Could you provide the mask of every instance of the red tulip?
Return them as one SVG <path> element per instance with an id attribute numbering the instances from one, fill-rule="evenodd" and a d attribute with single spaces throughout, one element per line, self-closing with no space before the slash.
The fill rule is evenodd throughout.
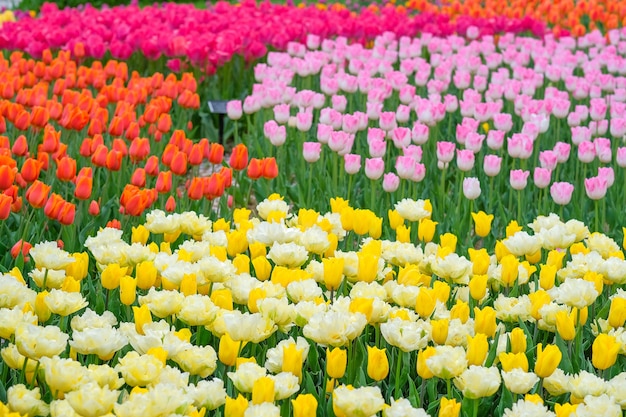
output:
<path id="1" fill-rule="evenodd" d="M 39 208 L 43 207 L 47 200 L 48 194 L 51 187 L 38 180 L 35 180 L 31 186 L 27 189 L 25 197 L 32 207 Z"/>
<path id="2" fill-rule="evenodd" d="M 20 173 L 23 179 L 28 183 L 35 181 L 39 177 L 41 169 L 43 164 L 36 159 L 32 158 L 27 158 L 22 166 Z"/>
<path id="3" fill-rule="evenodd" d="M 12 167 L 8 165 L 0 165 L 0 190 L 6 190 L 14 184 L 16 176 L 17 171 L 17 167 Z"/>
<path id="4" fill-rule="evenodd" d="M 171 171 L 161 171 L 158 175 L 156 184 L 155 189 L 160 193 L 169 193 L 172 187 L 172 175 Z"/>
<path id="5" fill-rule="evenodd" d="M 143 138 L 137 137 L 132 140 L 129 150 L 129 153 L 131 161 L 136 162 L 142 161 L 147 158 L 150 153 L 150 144 L 148 138 Z"/>
<path id="6" fill-rule="evenodd" d="M 267 179 L 272 179 L 277 177 L 278 175 L 278 167 L 275 158 L 271 157 L 272 158 L 265 158 L 263 161 L 263 171 L 262 176 Z"/>
<path id="7" fill-rule="evenodd" d="M 76 176 L 76 169 L 77 171 L 76 160 L 70 157 L 66 156 L 57 161 L 57 166 L 56 175 L 59 180 L 64 181 L 72 181 Z"/>
<path id="8" fill-rule="evenodd" d="M 170 164 L 170 168 L 173 173 L 181 176 L 186 174 L 187 170 L 187 156 L 183 151 L 178 151 L 173 156 Z"/>
<path id="9" fill-rule="evenodd" d="M 99 204 L 96 200 L 92 200 L 90 203 L 88 210 L 88 213 L 92 216 L 97 216 L 100 212 L 100 206 Z"/>
<path id="10" fill-rule="evenodd" d="M 205 156 L 211 163 L 216 164 L 221 164 L 223 160 L 224 154 L 224 146 L 218 143 L 211 143 L 205 150 Z"/>
<path id="11" fill-rule="evenodd" d="M 57 219 L 62 225 L 68 225 L 73 224 L 75 217 L 76 208 L 75 204 L 65 201 L 64 201 L 61 208 L 59 213 Z"/>
<path id="12" fill-rule="evenodd" d="M 169 196 L 167 200 L 165 205 L 165 209 L 167 212 L 171 212 L 175 211 L 176 207 L 176 202 L 173 196 Z"/>
<path id="13" fill-rule="evenodd" d="M 19 156 L 25 156 L 27 155 L 29 150 L 28 147 L 28 143 L 26 137 L 23 135 L 19 135 L 11 148 L 11 151 L 14 155 Z"/>
<path id="14" fill-rule="evenodd" d="M 13 199 L 9 196 L 4 194 L 0 194 L 0 220 L 6 220 L 9 216 L 11 212 L 11 206 L 13 203 Z"/>
<path id="15" fill-rule="evenodd" d="M 146 162 L 145 167 L 146 174 L 150 175 L 151 176 L 157 176 L 159 172 L 159 160 L 157 156 L 153 155 L 148 158 Z"/>
<path id="16" fill-rule="evenodd" d="M 252 158 L 249 162 L 247 170 L 247 174 L 250 179 L 255 180 L 259 179 L 262 175 L 263 171 L 263 165 L 261 160 L 256 158 Z"/>
<path id="17" fill-rule="evenodd" d="M 21 254 L 23 257 L 25 262 L 27 262 L 31 259 L 28 256 L 30 249 L 32 249 L 32 245 L 28 242 L 25 242 L 21 239 L 15 243 L 12 247 L 10 251 L 11 256 L 15 259 Z"/>
<path id="18" fill-rule="evenodd" d="M 90 199 L 92 191 L 93 180 L 90 176 L 82 175 L 76 176 L 75 183 L 76 186 L 74 194 L 77 199 L 82 200 Z"/>
<path id="19" fill-rule="evenodd" d="M 241 170 L 245 169 L 248 164 L 248 151 L 247 147 L 243 144 L 238 144 L 233 148 L 232 153 L 229 160 L 229 164 L 233 170 Z"/>

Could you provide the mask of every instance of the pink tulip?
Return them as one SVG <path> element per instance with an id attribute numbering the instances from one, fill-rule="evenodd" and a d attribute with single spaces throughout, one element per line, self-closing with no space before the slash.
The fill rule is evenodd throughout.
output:
<path id="1" fill-rule="evenodd" d="M 609 139 L 598 137 L 593 142 L 595 148 L 595 152 L 598 158 L 601 163 L 610 163 L 612 158 L 611 142 Z"/>
<path id="2" fill-rule="evenodd" d="M 413 175 L 411 176 L 410 180 L 414 182 L 420 182 L 425 178 L 426 170 L 425 165 L 421 163 L 416 163 L 415 162 Z"/>
<path id="3" fill-rule="evenodd" d="M 607 182 L 607 186 L 610 187 L 614 184 L 615 176 L 614 171 L 612 167 L 599 167 L 598 170 L 598 177 L 604 178 Z"/>
<path id="4" fill-rule="evenodd" d="M 368 142 L 368 144 L 370 157 L 382 157 L 384 156 L 386 152 L 387 142 L 383 140 L 374 139 Z"/>
<path id="5" fill-rule="evenodd" d="M 503 145 L 505 132 L 500 130 L 490 130 L 487 135 L 487 146 L 493 150 L 497 150 L 501 149 Z"/>
<path id="6" fill-rule="evenodd" d="M 412 139 L 413 143 L 418 144 L 416 145 L 421 145 L 427 142 L 429 138 L 429 128 L 427 125 L 417 122 L 416 122 L 413 127 L 411 134 Z"/>
<path id="7" fill-rule="evenodd" d="M 347 100 L 345 96 L 341 95 L 332 95 L 331 100 L 332 108 L 337 111 L 341 113 L 345 111 L 347 104 Z"/>
<path id="8" fill-rule="evenodd" d="M 470 171 L 474 166 L 475 161 L 475 157 L 474 153 L 470 150 L 466 149 L 462 150 L 457 150 L 456 152 L 457 156 L 456 160 L 457 164 L 457 167 L 462 171 L 466 172 Z"/>
<path id="9" fill-rule="evenodd" d="M 379 120 L 383 107 L 383 103 L 372 102 L 368 101 L 366 104 L 366 113 L 369 120 Z"/>
<path id="10" fill-rule="evenodd" d="M 318 142 L 303 142 L 303 156 L 306 162 L 313 163 L 319 160 L 321 155 L 321 149 L 322 143 Z"/>
<path id="11" fill-rule="evenodd" d="M 359 119 L 357 116 L 350 114 L 344 114 L 342 120 L 342 130 L 348 133 L 354 134 L 354 133 L 358 132 L 359 128 Z"/>
<path id="12" fill-rule="evenodd" d="M 454 158 L 454 154 L 456 147 L 454 143 L 445 141 L 438 141 L 437 144 L 437 157 L 439 162 L 445 163 L 449 163 Z"/>
<path id="13" fill-rule="evenodd" d="M 377 180 L 383 175 L 384 171 L 384 160 L 381 158 L 366 158 L 365 165 L 365 173 L 368 178 L 372 180 Z"/>
<path id="14" fill-rule="evenodd" d="M 608 183 L 607 178 L 598 176 L 594 177 L 584 179 L 585 190 L 588 197 L 593 200 L 598 200 L 603 198 L 606 194 L 608 187 Z"/>
<path id="15" fill-rule="evenodd" d="M 368 143 L 373 140 L 380 141 L 385 141 L 386 133 L 384 130 L 377 128 L 368 128 L 367 135 L 367 139 Z"/>
<path id="16" fill-rule="evenodd" d="M 395 174 L 392 172 L 390 172 L 383 175 L 383 190 L 387 192 L 393 192 L 397 190 L 399 186 L 400 182 L 400 178 Z"/>
<path id="17" fill-rule="evenodd" d="M 510 170 L 510 184 L 513 189 L 518 190 L 523 190 L 527 185 L 527 180 L 529 176 L 530 172 L 528 171 L 518 169 L 516 170 Z"/>
<path id="18" fill-rule="evenodd" d="M 554 182 L 550 188 L 550 193 L 552 198 L 556 204 L 561 205 L 567 205 L 571 200 L 572 195 L 574 190 L 574 186 L 570 183 L 566 182 Z"/>
<path id="19" fill-rule="evenodd" d="M 290 117 L 290 108 L 289 104 L 279 104 L 275 106 L 274 106 L 273 110 L 274 114 L 274 117 L 277 123 L 282 124 L 286 124 L 288 121 Z"/>
<path id="20" fill-rule="evenodd" d="M 403 179 L 410 179 L 414 174 L 416 162 L 412 157 L 408 156 L 398 156 L 395 165 L 395 169 L 399 177 Z"/>
<path id="21" fill-rule="evenodd" d="M 333 127 L 329 125 L 322 124 L 318 124 L 317 127 L 317 134 L 316 136 L 318 141 L 325 144 L 328 143 L 330 137 L 333 131 Z"/>
<path id="22" fill-rule="evenodd" d="M 356 174 L 361 168 L 361 156 L 357 154 L 344 154 L 344 166 L 346 173 L 351 174 Z"/>
<path id="23" fill-rule="evenodd" d="M 539 160 L 541 167 L 551 171 L 555 169 L 557 165 L 558 161 L 556 152 L 552 150 L 547 150 L 539 152 Z"/>
<path id="24" fill-rule="evenodd" d="M 495 129 L 507 132 L 511 130 L 513 126 L 512 116 L 507 113 L 501 113 L 495 114 L 493 116 L 494 125 Z"/>
<path id="25" fill-rule="evenodd" d="M 517 133 L 512 135 L 512 137 L 508 139 L 508 143 L 507 150 L 509 155 L 513 158 L 528 159 L 532 155 L 533 149 L 533 142 L 532 138 L 527 135 L 521 133 Z"/>
<path id="26" fill-rule="evenodd" d="M 533 180 L 537 188 L 541 189 L 545 188 L 550 184 L 551 180 L 551 170 L 545 168 L 535 167 L 533 174 Z"/>
<path id="27" fill-rule="evenodd" d="M 382 130 L 389 131 L 393 129 L 398 126 L 397 125 L 396 120 L 394 112 L 384 112 L 384 111 L 380 113 L 379 126 Z"/>
<path id="28" fill-rule="evenodd" d="M 250 95 L 245 98 L 243 104 L 243 112 L 246 114 L 252 114 L 259 111 L 261 108 L 261 102 L 260 98 L 254 95 Z"/>
<path id="29" fill-rule="evenodd" d="M 313 116 L 313 114 L 308 112 L 298 112 L 296 115 L 296 127 L 299 131 L 304 132 L 305 132 L 309 131 L 312 126 Z"/>
<path id="30" fill-rule="evenodd" d="M 626 136 L 626 118 L 622 118 L 621 117 L 617 118 L 612 118 L 610 124 L 610 130 L 611 136 L 612 136 L 616 138 L 622 138 L 625 134 Z"/>
<path id="31" fill-rule="evenodd" d="M 588 163 L 592 162 L 595 158 L 596 154 L 595 147 L 593 143 L 589 141 L 583 141 L 578 145 L 578 149 L 577 154 L 579 160 L 584 163 Z"/>
<path id="32" fill-rule="evenodd" d="M 569 158 L 571 149 L 571 145 L 564 142 L 557 142 L 554 147 L 553 150 L 556 154 L 558 163 L 566 163 Z"/>
<path id="33" fill-rule="evenodd" d="M 444 103 L 446 111 L 446 112 L 451 113 L 456 112 L 458 108 L 458 98 L 454 95 L 449 94 L 444 97 Z"/>
<path id="34" fill-rule="evenodd" d="M 227 103 L 227 104 L 226 108 L 228 117 L 233 120 L 239 120 L 242 116 L 243 112 L 242 107 L 242 102 L 239 100 L 232 100 Z"/>
<path id="35" fill-rule="evenodd" d="M 342 114 L 339 112 L 331 108 L 324 108 L 320 112 L 319 124 L 329 125 L 332 126 L 335 131 L 341 129 L 343 122 Z"/>
<path id="36" fill-rule="evenodd" d="M 403 149 L 403 155 L 412 157 L 416 162 L 421 162 L 423 154 L 423 150 L 422 150 L 421 146 L 414 145 L 410 145 L 404 148 Z"/>
<path id="37" fill-rule="evenodd" d="M 399 105 L 396 111 L 396 121 L 400 123 L 406 123 L 409 121 L 410 117 L 411 109 L 409 106 L 401 104 L 402 105 Z"/>
<path id="38" fill-rule="evenodd" d="M 571 104 L 569 100 L 565 99 L 558 99 L 552 101 L 553 106 L 552 109 L 552 113 L 555 117 L 559 119 L 563 119 L 567 117 Z"/>
<path id="39" fill-rule="evenodd" d="M 405 85 L 400 89 L 399 94 L 399 98 L 400 102 L 407 105 L 410 104 L 415 96 L 416 89 L 415 86 L 411 85 Z"/>
<path id="40" fill-rule="evenodd" d="M 617 149 L 616 156 L 616 161 L 618 165 L 622 168 L 626 168 L 626 147 L 620 147 Z"/>
<path id="41" fill-rule="evenodd" d="M 306 40 L 306 46 L 311 50 L 315 50 L 319 49 L 321 40 L 319 36 L 317 35 L 312 34 L 308 34 Z"/>
<path id="42" fill-rule="evenodd" d="M 591 132 L 589 128 L 585 126 L 576 126 L 571 128 L 572 142 L 576 145 L 580 145 L 584 141 L 591 141 Z"/>
<path id="43" fill-rule="evenodd" d="M 478 178 L 472 177 L 467 177 L 469 178 L 464 178 L 463 183 L 463 193 L 466 198 L 470 200 L 474 200 L 480 196 L 481 192 L 480 183 Z"/>
<path id="44" fill-rule="evenodd" d="M 404 127 L 396 127 L 391 132 L 391 138 L 395 147 L 398 149 L 405 148 L 411 144 L 411 129 Z"/>
<path id="45" fill-rule="evenodd" d="M 608 129 L 608 120 L 604 119 L 603 120 L 595 121 L 591 121 L 589 124 L 589 128 L 592 133 L 592 135 L 598 136 L 603 135 L 605 135 Z"/>
<path id="46" fill-rule="evenodd" d="M 465 144 L 466 148 L 474 153 L 480 152 L 483 143 L 486 135 L 479 134 L 475 132 L 470 132 L 466 138 Z"/>
<path id="47" fill-rule="evenodd" d="M 605 99 L 596 98 L 590 100 L 589 114 L 592 120 L 597 121 L 605 119 L 606 115 L 607 107 Z"/>
<path id="48" fill-rule="evenodd" d="M 486 175 L 490 177 L 496 177 L 500 172 L 501 168 L 502 158 L 496 155 L 486 155 L 483 160 L 483 169 Z"/>
<path id="49" fill-rule="evenodd" d="M 286 130 L 285 126 L 279 126 L 275 120 L 268 120 L 264 125 L 264 134 L 269 140 L 273 146 L 280 146 L 284 144 L 286 140 Z"/>

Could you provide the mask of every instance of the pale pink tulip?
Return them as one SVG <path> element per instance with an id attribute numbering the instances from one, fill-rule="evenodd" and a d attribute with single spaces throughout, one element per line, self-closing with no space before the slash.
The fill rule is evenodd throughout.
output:
<path id="1" fill-rule="evenodd" d="M 289 104 L 279 104 L 274 106 L 273 110 L 274 114 L 274 117 L 277 123 L 281 124 L 285 124 L 288 123 L 290 116 L 290 108 Z"/>
<path id="2" fill-rule="evenodd" d="M 357 154 L 344 154 L 344 166 L 346 173 L 351 174 L 355 174 L 360 171 L 361 167 L 361 156 Z"/>
<path id="3" fill-rule="evenodd" d="M 604 178 L 607 182 L 607 186 L 610 187 L 614 184 L 615 176 L 614 171 L 612 167 L 599 167 L 598 170 L 598 177 Z"/>
<path id="4" fill-rule="evenodd" d="M 400 182 L 400 178 L 395 174 L 392 172 L 388 172 L 390 173 L 385 173 L 383 177 L 383 190 L 387 192 L 393 192 L 397 190 L 399 186 Z"/>
<path id="5" fill-rule="evenodd" d="M 398 149 L 405 148 L 411 144 L 411 129 L 404 127 L 396 127 L 391 132 L 391 138 L 395 147 Z"/>
<path id="6" fill-rule="evenodd" d="M 474 153 L 470 150 L 467 149 L 461 150 L 456 149 L 456 153 L 457 155 L 456 159 L 457 167 L 462 171 L 466 172 L 470 171 L 474 166 L 475 161 L 475 157 Z"/>
<path id="7" fill-rule="evenodd" d="M 618 165 L 622 168 L 626 168 L 626 147 L 620 147 L 617 149 L 616 156 L 616 161 Z"/>
<path id="8" fill-rule="evenodd" d="M 501 130 L 490 130 L 487 135 L 487 145 L 490 149 L 494 150 L 498 150 L 502 148 L 504 141 L 505 132 Z"/>
<path id="9" fill-rule="evenodd" d="M 555 169 L 557 165 L 558 161 L 556 152 L 552 150 L 546 150 L 539 153 L 539 160 L 541 167 L 551 171 Z"/>
<path id="10" fill-rule="evenodd" d="M 372 180 L 377 180 L 383 175 L 384 171 L 384 160 L 381 158 L 366 158 L 365 165 L 365 173 L 368 178 Z"/>
<path id="11" fill-rule="evenodd" d="M 535 167 L 533 174 L 533 181 L 537 188 L 542 189 L 548 187 L 551 181 L 551 170 L 545 168 Z"/>
<path id="12" fill-rule="evenodd" d="M 598 200 L 604 198 L 606 194 L 608 187 L 608 183 L 607 178 L 598 176 L 594 177 L 584 179 L 585 190 L 588 197 L 593 200 Z"/>
<path id="13" fill-rule="evenodd" d="M 483 160 L 483 169 L 486 175 L 490 177 L 496 177 L 500 172 L 501 168 L 502 158 L 496 155 L 486 155 Z"/>
<path id="14" fill-rule="evenodd" d="M 529 176 L 530 172 L 525 170 L 518 169 L 516 170 L 510 170 L 510 184 L 513 189 L 518 190 L 523 190 L 527 185 L 527 180 Z"/>
<path id="15" fill-rule="evenodd" d="M 413 127 L 411 134 L 412 140 L 414 144 L 420 145 L 424 144 L 428 141 L 429 137 L 429 128 L 427 125 L 417 122 L 416 122 Z"/>
<path id="16" fill-rule="evenodd" d="M 345 96 L 341 95 L 333 95 L 331 98 L 331 104 L 333 109 L 341 113 L 345 111 L 347 104 L 347 100 Z"/>
<path id="17" fill-rule="evenodd" d="M 596 154 L 595 147 L 593 143 L 589 141 L 582 141 L 578 146 L 577 154 L 579 161 L 584 163 L 588 163 L 592 162 L 595 158 Z"/>
<path id="18" fill-rule="evenodd" d="M 566 163 L 569 158 L 571 150 L 571 145 L 567 143 L 563 142 L 557 142 L 554 147 L 553 150 L 556 154 L 558 163 Z"/>
<path id="19" fill-rule="evenodd" d="M 303 142 L 303 156 L 306 162 L 313 163 L 319 160 L 321 155 L 321 149 L 322 143 L 318 142 Z"/>
<path id="20" fill-rule="evenodd" d="M 574 186 L 570 183 L 566 182 L 554 182 L 550 188 L 550 193 L 552 198 L 556 204 L 561 205 L 566 205 L 570 203 L 572 195 L 574 190 Z"/>
<path id="21" fill-rule="evenodd" d="M 451 162 L 454 157 L 456 147 L 454 143 L 445 141 L 438 141 L 437 144 L 437 155 L 438 161 L 445 163 Z"/>
<path id="22" fill-rule="evenodd" d="M 242 117 L 243 113 L 242 106 L 242 102 L 239 100 L 232 100 L 227 103 L 227 104 L 226 108 L 228 117 L 233 120 L 238 120 Z"/>
<path id="23" fill-rule="evenodd" d="M 480 183 L 478 178 L 472 177 L 467 177 L 469 178 L 464 178 L 463 183 L 463 193 L 466 198 L 470 200 L 474 200 L 480 196 L 481 192 Z"/>

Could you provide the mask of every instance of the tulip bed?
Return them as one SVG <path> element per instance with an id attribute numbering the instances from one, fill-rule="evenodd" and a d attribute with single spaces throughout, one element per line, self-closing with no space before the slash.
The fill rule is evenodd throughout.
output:
<path id="1" fill-rule="evenodd" d="M 621 416 L 626 408 L 626 263 L 623 249 L 622 208 L 626 200 L 626 80 L 623 75 L 626 30 L 584 33 L 569 21 L 574 37 L 533 17 L 517 18 L 509 9 L 490 21 L 451 2 L 438 9 L 408 2 L 425 13 L 412 15 L 402 7 L 369 8 L 357 16 L 343 8 L 219 3 L 201 12 L 189 5 L 68 9 L 45 6 L 39 18 L 23 17 L 0 27 L 0 46 L 7 49 L 0 59 L 0 248 L 0 417 L 7 416 L 431 416 Z M 206 99 L 228 98 L 225 138 L 206 138 Z M 618 14 L 619 6 L 604 2 L 584 9 L 598 22 L 600 7 Z"/>

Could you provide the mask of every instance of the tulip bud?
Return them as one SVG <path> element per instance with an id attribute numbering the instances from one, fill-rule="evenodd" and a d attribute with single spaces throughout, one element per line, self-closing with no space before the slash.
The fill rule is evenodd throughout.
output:
<path id="1" fill-rule="evenodd" d="M 347 354 L 346 350 L 337 347 L 332 350 L 328 349 L 326 350 L 327 356 L 327 360 L 326 364 L 328 376 L 335 379 L 339 379 L 343 377 L 345 373 L 347 364 Z"/>
<path id="2" fill-rule="evenodd" d="M 323 258 L 322 261 L 324 269 L 324 275 L 323 277 L 325 286 L 329 290 L 336 290 L 339 286 L 343 278 L 344 260 L 343 258 Z"/>
<path id="3" fill-rule="evenodd" d="M 252 392 L 252 404 L 261 404 L 265 402 L 273 403 L 275 394 L 275 386 L 274 379 L 267 376 L 259 378 L 254 382 Z"/>
<path id="4" fill-rule="evenodd" d="M 315 417 L 317 413 L 318 402 L 313 394 L 301 394 L 291 401 L 293 409 L 293 417 Z"/>
<path id="5" fill-rule="evenodd" d="M 241 342 L 233 340 L 228 333 L 224 333 L 219 342 L 218 355 L 220 362 L 227 366 L 234 366 L 240 350 L 244 346 L 240 346 Z"/>
<path id="6" fill-rule="evenodd" d="M 134 319 L 136 332 L 142 335 L 144 334 L 143 329 L 144 325 L 152 322 L 152 316 L 147 304 L 145 304 L 140 307 L 133 306 Z"/>
<path id="7" fill-rule="evenodd" d="M 427 359 L 435 355 L 437 352 L 435 348 L 431 346 L 429 346 L 424 349 L 418 352 L 416 367 L 417 374 L 424 379 L 431 379 L 434 375 L 427 366 L 426 363 Z"/>
<path id="8" fill-rule="evenodd" d="M 574 339 L 576 332 L 574 318 L 565 311 L 558 311 L 555 316 L 556 320 L 556 328 L 557 332 L 562 339 L 566 341 L 570 341 Z"/>
<path id="9" fill-rule="evenodd" d="M 432 338 L 435 343 L 439 345 L 444 345 L 446 341 L 448 334 L 449 324 L 449 320 L 445 319 L 440 320 L 431 320 L 432 330 Z"/>
<path id="10" fill-rule="evenodd" d="M 621 347 L 621 343 L 617 341 L 615 337 L 607 334 L 602 333 L 597 336 L 592 345 L 592 362 L 595 368 L 600 370 L 604 370 L 614 365 L 617 359 L 617 356 Z"/>
<path id="11" fill-rule="evenodd" d="M 486 358 L 489 349 L 489 345 L 486 334 L 478 333 L 473 337 L 467 336 L 468 343 L 467 344 L 466 356 L 468 361 L 468 366 L 473 365 L 482 366 Z"/>
<path id="12" fill-rule="evenodd" d="M 521 328 L 517 327 L 512 330 L 509 335 L 509 339 L 511 347 L 511 353 L 525 353 L 527 348 L 527 344 L 526 333 Z"/>
<path id="13" fill-rule="evenodd" d="M 496 311 L 491 307 L 486 307 L 481 310 L 477 307 L 474 308 L 475 322 L 474 326 L 475 328 L 475 333 L 482 333 L 492 338 L 495 334 L 497 326 L 496 319 Z"/>
<path id="14" fill-rule="evenodd" d="M 389 372 L 389 366 L 388 359 L 386 353 L 386 349 L 379 349 L 375 347 L 367 346 L 368 356 L 367 369 L 367 373 L 369 377 L 377 381 L 380 381 L 386 378 Z"/>
<path id="15" fill-rule="evenodd" d="M 619 297 L 615 296 L 612 300 L 609 312 L 608 319 L 609 324 L 614 328 L 618 328 L 623 326 L 626 320 L 626 299 Z"/>
<path id="16" fill-rule="evenodd" d="M 558 366 L 562 358 L 562 354 L 557 345 L 548 345 L 544 350 L 540 342 L 537 346 L 537 355 L 534 370 L 535 374 L 541 378 L 547 378 L 553 373 Z"/>
<path id="17" fill-rule="evenodd" d="M 303 348 L 298 348 L 296 344 L 291 344 L 283 349 L 283 357 L 282 372 L 290 372 L 301 380 L 302 378 L 303 352 Z"/>
<path id="18" fill-rule="evenodd" d="M 243 417 L 245 412 L 248 407 L 248 400 L 240 394 L 236 397 L 238 398 L 234 399 L 228 396 L 226 398 L 224 410 L 224 415 L 231 417 Z"/>

